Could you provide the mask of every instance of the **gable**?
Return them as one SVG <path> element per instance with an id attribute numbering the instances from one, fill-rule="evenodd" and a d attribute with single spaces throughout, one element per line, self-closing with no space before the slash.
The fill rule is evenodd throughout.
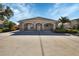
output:
<path id="1" fill-rule="evenodd" d="M 22 22 L 57 22 L 55 20 L 51 19 L 49 19 L 41 17 L 35 17 L 37 18 L 32 18 L 19 21 Z"/>

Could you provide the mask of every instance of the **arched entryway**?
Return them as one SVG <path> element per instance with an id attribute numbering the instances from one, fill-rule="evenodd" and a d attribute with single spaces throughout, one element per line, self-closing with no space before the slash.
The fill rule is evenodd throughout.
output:
<path id="1" fill-rule="evenodd" d="M 41 23 L 37 23 L 36 26 L 36 30 L 40 31 L 41 29 L 42 31 L 42 24 Z"/>
<path id="2" fill-rule="evenodd" d="M 29 30 L 33 30 L 33 24 L 31 23 L 27 23 L 24 25 L 24 29 L 25 31 Z"/>
<path id="3" fill-rule="evenodd" d="M 44 24 L 44 30 L 50 31 L 53 30 L 53 24 L 49 23 L 45 23 L 47 24 Z"/>

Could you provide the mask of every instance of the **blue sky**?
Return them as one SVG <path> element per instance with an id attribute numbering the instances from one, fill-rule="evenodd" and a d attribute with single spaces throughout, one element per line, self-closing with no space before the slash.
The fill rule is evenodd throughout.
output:
<path id="1" fill-rule="evenodd" d="M 8 6 L 13 10 L 14 14 L 14 16 L 10 18 L 12 19 L 9 19 L 17 23 L 17 21 L 29 18 L 38 17 L 43 17 L 52 19 L 57 20 L 62 16 L 66 16 L 70 18 L 71 19 L 79 18 L 79 4 L 77 3 L 11 3 L 7 4 L 3 4 L 3 5 Z"/>

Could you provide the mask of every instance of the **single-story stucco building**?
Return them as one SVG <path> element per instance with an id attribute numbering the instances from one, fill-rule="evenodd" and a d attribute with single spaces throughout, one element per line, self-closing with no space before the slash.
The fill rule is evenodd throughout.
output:
<path id="1" fill-rule="evenodd" d="M 54 20 L 41 17 L 35 17 L 37 18 L 32 18 L 19 21 L 20 25 L 19 26 L 21 31 L 25 31 L 30 30 L 34 31 L 35 30 L 55 30 L 56 26 L 56 21 Z"/>

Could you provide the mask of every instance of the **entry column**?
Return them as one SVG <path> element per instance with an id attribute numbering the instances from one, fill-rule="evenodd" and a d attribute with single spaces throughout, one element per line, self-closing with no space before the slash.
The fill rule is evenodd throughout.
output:
<path id="1" fill-rule="evenodd" d="M 36 29 L 36 23 L 33 23 L 33 27 L 35 31 Z"/>
<path id="2" fill-rule="evenodd" d="M 53 25 L 53 30 L 57 29 L 56 28 L 56 24 Z"/>
<path id="3" fill-rule="evenodd" d="M 44 23 L 42 23 L 42 30 L 45 30 Z"/>

